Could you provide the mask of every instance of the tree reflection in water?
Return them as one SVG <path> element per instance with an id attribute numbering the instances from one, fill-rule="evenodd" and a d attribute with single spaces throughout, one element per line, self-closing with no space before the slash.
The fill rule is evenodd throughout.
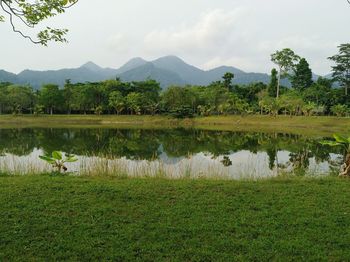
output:
<path id="1" fill-rule="evenodd" d="M 332 163 L 331 154 L 342 154 L 341 149 L 332 148 L 319 144 L 319 141 L 326 138 L 311 138 L 297 135 L 278 133 L 254 133 L 219 131 L 211 131 L 191 129 L 166 129 L 162 130 L 154 129 L 76 129 L 24 128 L 22 129 L 0 129 L 0 155 L 9 154 L 20 156 L 27 156 L 36 149 L 40 149 L 49 154 L 54 150 L 58 150 L 83 156 L 96 156 L 114 159 L 124 157 L 131 160 L 156 160 L 165 155 L 169 159 L 180 159 L 202 153 L 220 161 L 226 167 L 233 166 L 232 155 L 239 152 L 247 151 L 253 154 L 262 153 L 266 154 L 268 160 L 267 164 L 271 171 L 276 168 L 286 169 L 291 168 L 303 174 L 309 168 L 311 159 L 317 164 L 325 162 Z M 280 152 L 288 152 L 288 159 L 279 159 Z"/>

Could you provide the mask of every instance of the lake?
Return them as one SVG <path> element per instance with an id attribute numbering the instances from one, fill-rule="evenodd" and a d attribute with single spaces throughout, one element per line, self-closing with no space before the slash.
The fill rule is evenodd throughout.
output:
<path id="1" fill-rule="evenodd" d="M 291 172 L 296 174 L 313 176 L 328 175 L 332 172 L 337 172 L 343 156 L 341 149 L 324 146 L 319 143 L 325 137 L 309 137 L 298 135 L 278 133 L 260 133 L 198 130 L 194 129 L 86 129 L 70 128 L 72 129 L 25 128 L 21 129 L 0 129 L 0 171 L 18 174 L 48 172 L 52 169 L 37 156 L 57 150 L 78 155 L 79 161 L 75 163 L 66 164 L 70 173 L 86 175 L 105 175 L 179 178 L 183 177 L 200 178 L 254 179 L 272 177 Z"/>

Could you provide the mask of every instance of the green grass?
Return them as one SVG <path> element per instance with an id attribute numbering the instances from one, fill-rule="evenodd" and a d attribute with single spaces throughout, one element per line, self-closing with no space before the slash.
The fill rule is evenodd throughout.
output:
<path id="1" fill-rule="evenodd" d="M 73 177 L 27 176 L 19 177 L 1 176 L 0 184 L 0 261 L 18 260 L 27 261 L 77 260 L 84 261 L 98 260 L 125 261 L 236 261 L 242 260 L 265 261 L 350 261 L 350 255 L 350 204 L 350 181 L 346 179 L 331 178 L 310 180 L 305 178 L 283 178 L 256 182 L 236 181 L 137 179 L 86 178 Z"/>
<path id="2" fill-rule="evenodd" d="M 283 132 L 310 135 L 331 135 L 334 133 L 350 133 L 350 118 L 326 117 L 306 117 L 300 116 L 296 117 L 282 116 L 275 117 L 255 115 L 243 116 L 222 116 L 202 117 L 180 120 L 164 116 L 119 116 L 107 115 L 103 116 L 85 115 L 58 115 L 50 116 L 46 115 L 37 117 L 28 115 L 20 116 L 4 115 L 0 116 L 0 128 L 31 127 L 45 127 L 90 128 L 102 127 L 111 128 L 173 128 L 178 127 L 207 129 L 214 130 L 249 131 L 256 132 Z"/>
<path id="3" fill-rule="evenodd" d="M 328 136 L 337 133 L 343 133 L 345 134 L 350 133 L 350 118 L 319 116 L 308 117 L 304 116 L 293 116 L 295 117 L 283 116 L 274 117 L 268 116 L 253 115 L 244 117 L 238 116 L 224 116 L 200 118 L 196 119 L 196 126 L 199 128 L 210 129 L 214 129 L 238 131 L 266 132 L 291 133 L 307 135 L 323 135 Z"/>

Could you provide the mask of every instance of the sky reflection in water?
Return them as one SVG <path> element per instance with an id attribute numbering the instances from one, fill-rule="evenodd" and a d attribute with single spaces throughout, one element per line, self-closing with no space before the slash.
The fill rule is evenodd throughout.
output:
<path id="1" fill-rule="evenodd" d="M 37 158 L 41 154 L 58 150 L 79 155 L 79 162 L 67 165 L 70 171 L 89 175 L 121 173 L 131 176 L 163 176 L 174 178 L 187 176 L 192 177 L 220 177 L 232 179 L 272 177 L 285 172 L 294 172 L 298 174 L 320 175 L 329 174 L 332 168 L 336 168 L 343 155 L 341 149 L 325 147 L 319 144 L 322 137 L 309 138 L 297 135 L 212 131 L 185 129 L 161 130 L 117 129 L 0 129 L 0 170 L 18 173 L 50 171 L 50 167 Z"/>

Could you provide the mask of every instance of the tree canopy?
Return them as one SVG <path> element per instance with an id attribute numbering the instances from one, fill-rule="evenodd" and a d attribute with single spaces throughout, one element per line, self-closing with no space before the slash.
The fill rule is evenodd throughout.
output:
<path id="1" fill-rule="evenodd" d="M 65 34 L 69 31 L 66 29 L 59 29 L 46 26 L 46 28 L 38 32 L 36 38 L 18 29 L 18 24 L 21 24 L 30 29 L 34 29 L 40 23 L 49 18 L 65 12 L 69 8 L 78 2 L 78 0 L 36 0 L 38 1 L 30 0 L 0 0 L 0 7 L 4 14 L 0 14 L 0 22 L 9 21 L 13 31 L 28 39 L 35 44 L 40 44 L 46 46 L 50 41 L 61 42 L 66 42 Z"/>
<path id="2" fill-rule="evenodd" d="M 268 92 L 271 97 L 275 97 L 277 92 L 278 78 L 277 79 L 278 73 L 278 72 L 274 67 L 271 72 L 271 76 L 270 83 L 268 87 Z"/>
<path id="3" fill-rule="evenodd" d="M 312 77 L 312 71 L 309 66 L 309 64 L 305 58 L 301 58 L 299 62 L 295 67 L 294 74 L 291 79 L 293 88 L 295 88 L 299 90 L 304 90 L 312 85 L 313 82 Z"/>
<path id="4" fill-rule="evenodd" d="M 279 69 L 278 80 L 277 89 L 277 93 L 276 97 L 278 98 L 279 96 L 280 88 L 280 84 L 281 78 L 282 78 L 287 76 L 289 72 L 293 70 L 297 62 L 299 62 L 300 58 L 299 56 L 294 53 L 294 51 L 289 48 L 285 48 L 284 50 L 278 51 L 271 55 L 271 61 L 277 65 Z"/>
<path id="5" fill-rule="evenodd" d="M 237 85 L 231 82 L 229 88 L 225 79 L 214 82 L 207 86 L 171 86 L 161 91 L 159 84 L 153 80 L 134 82 L 125 82 L 118 80 L 110 80 L 99 82 L 73 83 L 67 81 L 63 88 L 50 84 L 43 85 L 41 89 L 35 90 L 28 86 L 14 85 L 10 83 L 0 83 L 0 114 L 32 114 L 36 115 L 43 114 L 89 114 L 150 115 L 161 114 L 180 118 L 198 116 L 223 115 L 266 114 L 274 116 L 280 114 L 291 115 L 336 115 L 343 116 L 350 115 L 350 103 L 343 94 L 343 88 L 332 88 L 332 80 L 321 78 L 307 86 L 294 85 L 290 88 L 281 86 L 280 97 L 276 99 L 277 70 L 274 70 L 270 85 L 262 83 L 253 83 L 246 85 Z"/>
<path id="6" fill-rule="evenodd" d="M 333 79 L 338 82 L 342 84 L 345 89 L 345 95 L 349 94 L 348 93 L 348 89 L 350 88 L 350 44 L 349 43 L 345 44 L 341 44 L 339 47 L 338 45 L 339 50 L 338 54 L 335 55 L 331 57 L 328 58 L 333 61 L 335 64 L 332 68 L 333 74 Z"/>

